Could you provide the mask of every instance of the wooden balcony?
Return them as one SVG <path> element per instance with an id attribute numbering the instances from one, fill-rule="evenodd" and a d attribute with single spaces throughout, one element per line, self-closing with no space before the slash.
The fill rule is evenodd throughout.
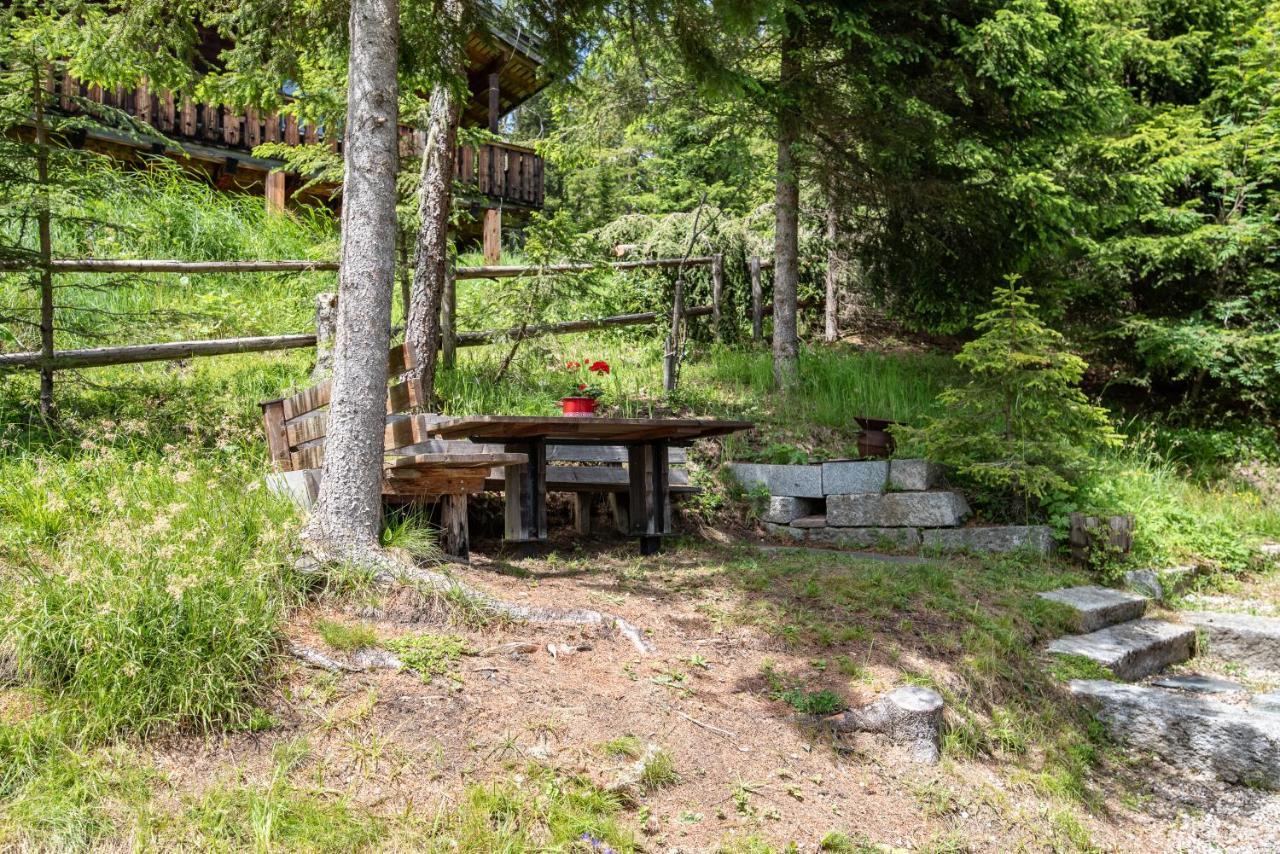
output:
<path id="1" fill-rule="evenodd" d="M 151 91 L 145 84 L 131 89 L 109 89 L 81 84 L 68 75 L 48 85 L 63 112 L 77 113 L 77 100 L 87 100 L 117 109 L 149 125 L 190 152 L 193 148 L 212 149 L 229 158 L 250 157 L 255 146 L 274 141 L 288 145 L 326 144 L 337 152 L 342 148 L 341 134 L 330 135 L 322 125 L 301 122 L 293 115 L 233 109 L 221 105 L 200 103 L 165 91 Z M 492 143 L 477 147 L 459 147 L 454 177 L 475 195 L 527 209 L 543 207 L 543 160 L 530 148 L 503 143 Z M 420 155 L 425 134 L 413 127 L 401 125 L 401 157 L 415 157 Z"/>
<path id="2" fill-rule="evenodd" d="M 543 161 L 531 148 L 505 143 L 491 143 L 476 147 L 464 146 L 459 149 L 455 162 L 455 181 L 487 198 L 500 200 L 507 204 L 528 208 L 541 209 L 544 200 Z"/>

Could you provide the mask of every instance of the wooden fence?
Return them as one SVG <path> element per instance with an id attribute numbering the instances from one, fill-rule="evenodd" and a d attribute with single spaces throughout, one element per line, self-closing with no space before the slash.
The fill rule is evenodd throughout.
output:
<path id="1" fill-rule="evenodd" d="M 313 332 L 280 335 L 169 342 L 56 351 L 47 354 L 37 351 L 0 354 L 0 369 L 38 369 L 63 370 L 252 352 L 261 352 L 314 347 L 317 339 Z M 297 260 L 257 261 L 202 261 L 87 259 L 61 259 L 50 262 L 53 273 L 251 273 L 337 271 L 338 262 Z M 710 316 L 715 327 L 719 328 L 723 292 L 722 255 L 678 259 L 658 259 L 597 264 L 562 264 L 539 266 L 488 266 L 455 268 L 453 279 L 490 279 L 583 272 L 600 269 L 629 270 L 711 266 L 713 273 L 713 304 L 686 308 L 683 318 Z M 454 326 L 456 310 L 443 312 L 442 348 L 478 346 L 517 336 L 536 337 L 652 323 L 660 316 L 655 312 L 642 312 L 497 330 L 458 332 Z M 771 266 L 771 260 L 754 257 L 749 260 L 753 338 L 761 341 L 764 316 L 772 313 L 772 306 L 763 304 L 761 271 Z M 0 272 L 25 272 L 40 269 L 28 262 L 2 262 Z"/>

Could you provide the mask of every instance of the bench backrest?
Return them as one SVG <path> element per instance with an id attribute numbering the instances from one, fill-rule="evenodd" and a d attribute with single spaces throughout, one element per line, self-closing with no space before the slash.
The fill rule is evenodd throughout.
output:
<path id="1" fill-rule="evenodd" d="M 331 392 L 331 381 L 325 381 L 286 397 L 262 402 L 264 429 L 273 463 L 280 470 L 286 471 L 318 468 L 322 461 Z M 428 397 L 418 379 L 399 380 L 413 360 L 404 346 L 396 346 L 389 351 L 389 383 L 386 402 L 387 422 L 384 438 L 384 448 L 390 452 L 428 440 L 426 429 L 441 417 L 429 414 L 406 414 L 411 410 L 428 404 Z"/>

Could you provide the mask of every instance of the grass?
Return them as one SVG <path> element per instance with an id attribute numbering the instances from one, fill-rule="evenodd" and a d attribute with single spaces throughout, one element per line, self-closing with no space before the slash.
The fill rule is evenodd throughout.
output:
<path id="1" fill-rule="evenodd" d="M 312 627 L 329 647 L 337 651 L 350 652 L 378 645 L 379 637 L 371 627 L 361 624 L 352 624 L 334 620 L 320 619 L 313 622 Z"/>
<path id="2" fill-rule="evenodd" d="M 466 641 L 455 635 L 439 635 L 427 633 L 409 635 L 387 641 L 384 645 L 399 656 L 405 668 L 416 672 L 425 680 L 429 681 L 432 677 L 446 674 L 461 655 L 467 651 Z"/>
<path id="3" fill-rule="evenodd" d="M 645 760 L 639 776 L 639 786 L 647 793 L 652 793 L 664 788 L 675 785 L 679 782 L 680 778 L 675 765 L 674 759 L 666 749 L 659 749 L 649 754 Z"/>
<path id="4" fill-rule="evenodd" d="M 59 374 L 60 427 L 52 431 L 31 419 L 37 391 L 31 374 L 0 375 L 0 659 L 15 658 L 25 686 L 0 690 L 0 846 L 81 848 L 125 837 L 163 848 L 358 850 L 401 839 L 406 847 L 471 851 L 580 847 L 585 835 L 622 851 L 636 848 L 615 799 L 578 779 L 530 768 L 523 783 L 473 783 L 454 801 L 417 817 L 381 814 L 302 780 L 303 756 L 281 757 L 265 779 L 234 775 L 176 807 L 153 794 L 167 785 L 122 745 L 170 733 L 260 732 L 274 722 L 263 706 L 273 681 L 283 623 L 308 590 L 292 572 L 296 511 L 258 486 L 267 467 L 256 402 L 307 383 L 310 354 L 289 351 Z M 949 759 L 1000 757 L 1037 791 L 1070 806 L 1095 803 L 1089 777 L 1108 754 L 1097 727 L 1059 702 L 1053 680 L 1069 671 L 1042 672 L 1031 651 L 1064 624 L 1033 592 L 1087 577 L 1019 559 L 886 566 L 842 558 L 727 553 L 718 560 L 724 581 L 742 600 L 716 618 L 758 627 L 787 648 L 837 663 L 817 676 L 775 673 L 777 695 L 802 712 L 835 711 L 844 684 L 809 685 L 818 678 L 870 685 L 884 668 L 943 692 L 951 712 L 943 750 Z M 637 329 L 524 342 L 499 382 L 507 345 L 464 349 L 458 367 L 440 376 L 445 412 L 551 413 L 564 388 L 560 365 L 572 358 L 602 358 L 614 365 L 610 391 L 618 415 L 682 413 L 751 418 L 760 430 L 725 443 L 725 456 L 790 461 L 850 455 L 856 414 L 912 421 L 926 415 L 952 368 L 946 356 L 810 348 L 802 355 L 800 393 L 772 392 L 766 351 L 693 344 L 677 397 L 663 398 L 657 329 Z M 85 276 L 66 278 L 58 347 L 306 330 L 315 293 L 335 287 L 333 273 L 281 276 L 158 276 L 119 284 Z M 90 205 L 117 225 L 58 233 L 59 254 L 180 258 L 335 257 L 334 224 L 305 214 L 267 218 L 258 199 L 230 197 L 165 176 Z M 1195 476 L 1140 441 L 1104 460 L 1078 499 L 1091 509 L 1139 514 L 1134 559 L 1155 564 L 1206 560 L 1237 571 L 1250 567 L 1252 540 L 1280 536 L 1280 512 L 1232 481 Z M 415 635 L 392 642 L 408 666 L 428 677 L 448 673 L 466 646 L 454 635 Z M 609 281 L 598 280 L 548 315 L 608 314 L 661 290 L 656 278 L 638 282 L 609 305 Z M 462 289 L 462 327 L 500 326 L 516 315 L 492 311 L 500 290 L 470 281 Z M 435 540 L 423 518 L 399 517 L 386 528 L 384 543 L 430 557 Z M 316 623 L 317 632 L 336 650 L 377 640 L 364 625 Z M 21 310 L 33 304 L 26 278 L 2 275 L 0 305 Z M 665 750 L 647 763 L 648 786 L 670 785 L 679 775 Z M 902 662 L 920 658 L 951 662 L 958 683 Z M 613 758 L 638 758 L 643 748 L 623 737 L 601 746 Z M 1084 839 L 1071 812 L 1054 819 L 1064 841 Z M 28 332 L 19 329 L 15 348 L 30 348 Z"/>
<path id="5" fill-rule="evenodd" d="M 643 743 L 636 736 L 628 734 L 610 740 L 601 744 L 600 749 L 607 757 L 618 759 L 637 759 L 643 751 Z"/>

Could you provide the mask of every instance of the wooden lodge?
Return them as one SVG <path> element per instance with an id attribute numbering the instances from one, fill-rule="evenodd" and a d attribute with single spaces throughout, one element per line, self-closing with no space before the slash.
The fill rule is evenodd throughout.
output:
<path id="1" fill-rule="evenodd" d="M 233 109 L 222 105 L 199 103 L 171 92 L 151 90 L 145 83 L 129 90 L 84 85 L 68 75 L 48 82 L 59 109 L 74 113 L 77 100 L 87 100 L 115 108 L 158 130 L 172 145 L 106 129 L 90 131 L 75 143 L 129 161 L 147 154 L 169 156 L 207 177 L 220 189 L 262 193 L 270 210 L 283 210 L 290 201 L 332 204 L 340 188 L 322 183 L 307 186 L 307 177 L 290 171 L 283 161 L 254 156 L 253 150 L 262 143 L 277 142 L 288 145 L 325 144 L 340 152 L 343 138 L 321 125 L 300 122 L 293 115 Z M 543 160 L 530 148 L 501 141 L 482 145 L 460 147 L 455 164 L 455 181 L 462 186 L 462 203 L 472 208 L 488 264 L 498 262 L 503 214 L 519 218 L 542 207 L 544 198 Z M 501 119 L 544 87 L 538 41 L 526 33 L 510 34 L 495 26 L 484 32 L 473 32 L 466 45 L 468 99 L 461 112 L 462 127 L 485 127 L 497 134 Z M 401 125 L 401 157 L 418 157 L 424 144 L 425 130 Z M 203 53 L 217 53 L 216 43 Z"/>

